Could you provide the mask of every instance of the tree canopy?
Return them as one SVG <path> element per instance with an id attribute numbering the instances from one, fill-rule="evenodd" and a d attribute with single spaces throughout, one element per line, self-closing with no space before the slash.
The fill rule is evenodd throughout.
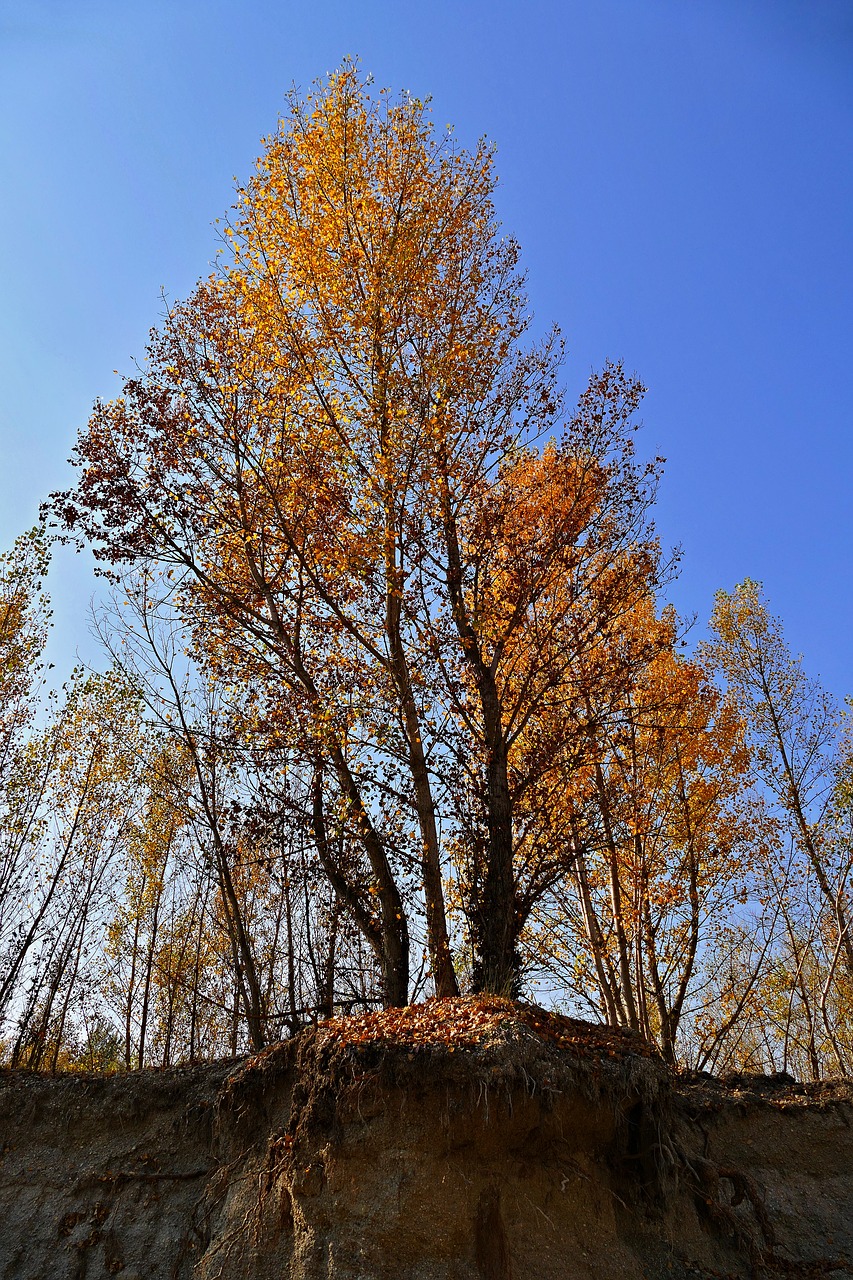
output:
<path id="1" fill-rule="evenodd" d="M 156 562 L 175 575 L 175 600 L 205 667 L 256 687 L 259 723 L 289 735 L 313 778 L 315 839 L 327 873 L 382 960 L 386 1000 L 405 1003 L 409 980 L 409 935 L 399 842 L 418 859 L 430 958 L 437 994 L 457 993 L 443 890 L 452 846 L 473 947 L 475 983 L 494 992 L 518 990 L 518 939 L 533 905 L 565 862 L 565 851 L 522 838 L 515 815 L 527 785 L 514 760 L 538 736 L 549 735 L 549 751 L 573 751 L 583 739 L 583 698 L 631 679 L 637 658 L 619 658 L 613 643 L 625 615 L 653 593 L 660 573 L 660 552 L 647 521 L 657 468 L 634 463 L 632 418 L 643 389 L 615 365 L 594 376 L 574 413 L 566 417 L 558 380 L 560 340 L 532 341 L 518 246 L 501 232 L 493 207 L 493 153 L 485 144 L 469 153 L 434 131 L 426 105 L 413 99 L 370 98 L 354 67 L 344 67 L 317 95 L 290 99 L 290 109 L 238 199 L 226 259 L 152 339 L 146 367 L 115 402 L 99 405 L 77 448 L 81 483 L 53 505 L 113 566 Z M 340 807 L 360 858 L 346 866 L 334 860 L 325 831 L 327 806 Z M 551 712 L 558 700 L 580 712 L 559 721 Z"/>
<path id="2" fill-rule="evenodd" d="M 0 1060 L 41 1066 L 73 1061 L 126 1066 L 260 1046 L 333 1012 L 471 992 L 516 997 L 544 981 L 551 999 L 641 1033 L 671 1061 L 711 1067 L 800 1063 L 813 1074 L 853 1062 L 849 732 L 845 718 L 792 654 L 756 582 L 717 597 L 710 642 L 685 654 L 685 627 L 663 594 L 675 562 L 662 552 L 651 519 L 663 460 L 638 461 L 634 444 L 644 386 L 619 363 L 604 363 L 573 406 L 562 389 L 560 333 L 535 338 L 518 246 L 498 223 L 493 149 L 466 150 L 433 126 L 427 102 L 373 90 L 348 63 L 305 96 L 296 93 L 236 200 L 215 268 L 152 332 L 145 360 L 112 402 L 98 402 L 74 449 L 77 483 L 45 504 L 62 535 L 91 545 L 112 588 L 95 621 L 110 663 L 104 674 L 76 670 L 61 692 L 40 703 L 48 536 L 35 530 L 0 560 Z"/>

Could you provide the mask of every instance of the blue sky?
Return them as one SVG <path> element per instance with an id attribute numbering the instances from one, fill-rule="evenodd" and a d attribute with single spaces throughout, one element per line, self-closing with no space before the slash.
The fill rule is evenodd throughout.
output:
<path id="1" fill-rule="evenodd" d="M 552 0 L 396 3 L 151 0 L 144 6 L 117 0 L 0 0 L 0 546 L 33 521 L 44 493 L 70 479 L 65 459 L 95 397 L 112 395 L 162 312 L 161 287 L 172 299 L 185 295 L 216 253 L 213 222 L 231 203 L 233 175 L 246 176 L 294 81 L 303 87 L 354 54 L 381 84 L 432 96 L 436 120 L 468 144 L 484 133 L 498 145 L 499 214 L 522 243 L 537 324 L 560 323 L 568 343 L 567 381 L 575 391 L 606 358 L 620 358 L 648 384 L 641 449 L 668 457 L 657 522 L 663 541 L 683 545 L 683 569 L 671 595 L 681 610 L 707 618 L 715 590 L 750 576 L 761 579 L 794 647 L 839 697 L 853 693 L 851 576 L 853 448 L 848 380 L 853 366 L 853 7 L 850 0 Z M 60 555 L 51 586 L 57 609 L 53 659 L 67 669 L 78 646 L 89 654 L 85 610 L 94 585 L 88 561 Z"/>

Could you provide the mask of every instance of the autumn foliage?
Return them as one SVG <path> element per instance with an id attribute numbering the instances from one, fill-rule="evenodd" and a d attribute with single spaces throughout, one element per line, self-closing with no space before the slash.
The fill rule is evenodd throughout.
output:
<path id="1" fill-rule="evenodd" d="M 643 386 L 619 364 L 605 364 L 571 407 L 560 385 L 562 343 L 556 331 L 535 340 L 518 247 L 496 220 L 494 154 L 485 142 L 468 152 L 434 127 L 427 103 L 372 91 L 349 63 L 305 97 L 295 93 L 226 223 L 218 265 L 152 334 L 146 360 L 113 402 L 98 403 L 76 446 L 77 484 L 47 504 L 65 534 L 91 544 L 115 590 L 97 622 L 113 664 L 108 678 L 74 685 L 55 751 L 73 734 L 91 746 L 91 776 L 57 764 L 56 787 L 73 802 L 53 857 L 57 875 L 42 916 L 11 910 L 8 937 L 30 938 L 9 982 L 9 995 L 29 973 L 33 1004 L 11 1056 L 59 1055 L 87 960 L 92 919 L 65 879 L 97 796 L 99 856 L 79 853 L 91 879 L 106 942 L 98 987 L 123 1065 L 220 1047 L 261 1046 L 314 1018 L 383 1005 L 351 1027 L 416 1037 L 409 1000 L 477 993 L 480 1002 L 446 1005 L 462 1018 L 487 1018 L 537 980 L 555 998 L 655 1042 L 668 1060 L 717 1061 L 758 1006 L 766 964 L 778 951 L 779 862 L 783 827 L 822 905 L 811 924 L 788 911 L 792 949 L 803 958 L 805 932 L 824 949 L 807 1004 L 839 1061 L 848 1059 L 837 990 L 852 975 L 844 836 L 820 834 L 782 725 L 806 713 L 797 674 L 750 593 L 717 602 L 715 644 L 685 655 L 682 622 L 660 600 L 672 568 L 650 524 L 661 460 L 637 461 L 633 445 Z M 19 656 L 41 636 L 36 542 L 0 578 L 0 730 L 12 741 L 27 703 Z M 756 624 L 767 636 L 768 688 L 751 672 Z M 840 770 L 826 813 L 841 833 L 849 807 Z M 569 1026 L 536 1012 L 541 1033 L 570 1037 Z M 61 900 L 75 925 L 46 926 Z M 15 856 L 35 858 L 41 834 Z"/>
<path id="2" fill-rule="evenodd" d="M 170 316 L 150 347 L 148 369 L 112 404 L 99 406 L 78 447 L 81 484 L 54 504 L 69 527 L 81 529 L 113 566 L 155 562 L 177 576 L 173 599 L 205 670 L 254 685 L 259 724 L 277 723 L 312 776 L 312 822 L 320 862 L 381 962 L 386 1002 L 406 1003 L 410 976 L 409 913 L 388 827 L 393 825 L 419 862 L 428 950 L 437 994 L 457 993 L 445 899 L 448 839 L 457 851 L 458 891 L 472 940 L 474 983 L 488 991 L 517 991 L 520 930 L 560 861 L 554 850 L 520 846 L 511 758 L 518 735 L 533 739 L 558 699 L 574 698 L 581 665 L 593 680 L 623 615 L 653 591 L 659 571 L 659 550 L 645 522 L 656 472 L 633 463 L 631 419 L 642 389 L 615 366 L 594 377 L 573 416 L 560 427 L 559 341 L 525 342 L 529 322 L 516 244 L 502 235 L 494 215 L 492 153 L 483 145 L 470 155 L 435 134 L 422 102 L 368 98 L 354 68 L 345 68 L 314 98 L 296 99 L 240 196 L 228 237 L 231 259 Z M 360 854 L 354 862 L 335 857 L 328 831 L 330 810 L 340 814 Z M 393 777 L 400 802 L 386 813 L 378 809 L 382 776 Z M 628 669 L 608 672 L 610 680 L 631 680 Z"/>

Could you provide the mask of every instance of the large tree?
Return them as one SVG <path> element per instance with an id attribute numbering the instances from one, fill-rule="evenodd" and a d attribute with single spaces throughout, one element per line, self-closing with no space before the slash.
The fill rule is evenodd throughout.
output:
<path id="1" fill-rule="evenodd" d="M 656 586 L 660 553 L 646 523 L 657 471 L 634 464 L 632 418 L 643 389 L 617 365 L 597 374 L 566 425 L 557 377 L 562 348 L 556 335 L 533 343 L 518 249 L 495 219 L 493 153 L 485 144 L 468 153 L 434 130 L 426 105 L 410 97 L 373 96 L 349 64 L 311 96 L 296 95 L 238 199 L 221 265 L 152 337 L 147 365 L 112 404 L 98 404 L 75 452 L 82 473 L 75 491 L 53 496 L 53 511 L 115 567 L 155 561 L 174 577 L 174 596 L 205 667 L 217 678 L 251 686 L 257 711 L 253 734 L 285 734 L 312 778 L 314 838 L 329 882 L 381 961 L 385 1002 L 404 1003 L 408 997 L 412 867 L 416 865 L 436 994 L 457 992 L 444 884 L 454 849 L 474 948 L 474 985 L 507 993 L 519 989 L 519 935 L 535 898 L 552 883 L 558 867 L 532 846 L 513 755 L 521 736 L 546 742 L 556 700 L 570 699 L 576 714 L 562 717 L 560 732 L 585 733 L 580 672 L 595 683 L 623 678 L 616 640 L 621 617 Z"/>

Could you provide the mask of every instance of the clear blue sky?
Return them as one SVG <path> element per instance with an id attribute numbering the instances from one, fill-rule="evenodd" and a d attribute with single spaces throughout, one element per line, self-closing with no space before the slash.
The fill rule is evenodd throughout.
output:
<path id="1" fill-rule="evenodd" d="M 853 451 L 850 380 L 853 353 L 853 0 L 443 0 L 439 2 L 216 0 L 0 0 L 0 545 L 32 522 L 43 494 L 70 479 L 64 460 L 95 396 L 112 394 L 161 313 L 160 290 L 184 296 L 216 252 L 212 221 L 230 205 L 233 175 L 246 176 L 294 81 L 304 86 L 354 53 L 381 84 L 432 96 L 438 124 L 452 123 L 464 144 L 486 133 L 499 145 L 500 216 L 523 246 L 537 323 L 560 322 L 569 343 L 568 381 L 574 390 L 605 358 L 621 358 L 648 383 L 643 447 L 669 459 L 657 519 L 662 538 L 684 545 L 683 571 L 672 595 L 680 608 L 707 618 L 715 591 L 749 575 L 762 580 L 795 648 L 838 696 L 853 693 L 851 566 Z M 87 649 L 85 611 L 93 586 L 88 564 L 63 556 L 52 584 L 58 614 L 53 658 L 69 666 L 76 645 Z"/>

